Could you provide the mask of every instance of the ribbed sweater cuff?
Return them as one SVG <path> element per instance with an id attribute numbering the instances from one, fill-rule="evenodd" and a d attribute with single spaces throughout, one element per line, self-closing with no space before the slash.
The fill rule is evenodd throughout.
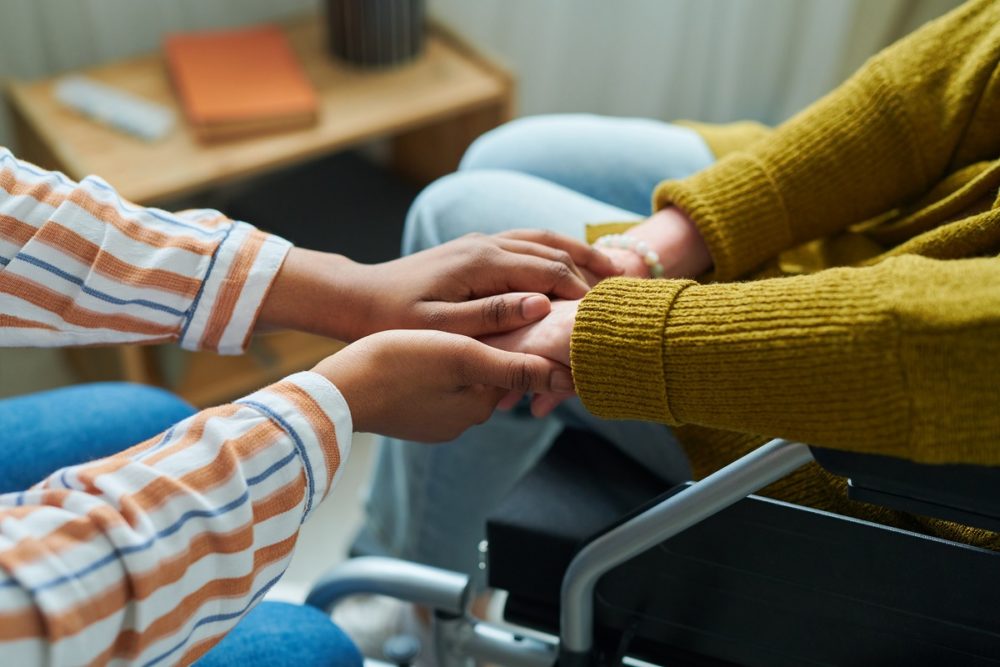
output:
<path id="1" fill-rule="evenodd" d="M 681 181 L 665 181 L 656 188 L 653 200 L 656 211 L 674 204 L 692 218 L 707 243 L 714 262 L 713 279 L 729 281 L 747 273 L 792 245 L 785 207 L 781 197 L 761 163 L 746 153 L 737 153 L 726 158 L 712 167 Z"/>
<path id="2" fill-rule="evenodd" d="M 676 296 L 694 281 L 655 281 L 619 278 L 601 281 L 580 304 L 571 340 L 571 363 L 578 394 L 589 411 L 598 416 L 610 419 L 637 419 L 675 424 L 666 397 L 663 372 L 662 341 L 664 322 Z"/>

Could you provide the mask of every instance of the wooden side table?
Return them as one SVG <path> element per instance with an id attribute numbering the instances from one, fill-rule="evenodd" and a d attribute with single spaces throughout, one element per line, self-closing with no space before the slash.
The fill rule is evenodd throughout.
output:
<path id="1" fill-rule="evenodd" d="M 287 36 L 320 95 L 320 120 L 311 128 L 210 145 L 200 144 L 183 122 L 168 138 L 150 144 L 98 125 L 59 105 L 52 95 L 55 78 L 31 82 L 11 81 L 7 92 L 21 157 L 76 179 L 95 173 L 114 185 L 124 197 L 141 204 L 156 205 L 178 197 L 306 161 L 376 139 L 389 139 L 392 168 L 409 178 L 423 183 L 454 170 L 465 148 L 478 135 L 512 117 L 513 87 L 511 76 L 440 27 L 432 27 L 424 54 L 409 64 L 389 70 L 362 70 L 334 61 L 326 49 L 320 19 L 308 15 L 285 24 Z M 225 401 L 312 364 L 343 346 L 336 342 L 294 331 L 258 337 L 254 353 L 240 357 L 220 357 L 207 353 L 185 353 L 185 374 L 169 384 L 150 348 L 126 347 L 71 352 L 73 364 L 87 379 L 116 378 L 168 387 L 199 407 Z M 181 118 L 161 54 L 156 53 L 89 69 L 80 73 L 174 108 Z"/>

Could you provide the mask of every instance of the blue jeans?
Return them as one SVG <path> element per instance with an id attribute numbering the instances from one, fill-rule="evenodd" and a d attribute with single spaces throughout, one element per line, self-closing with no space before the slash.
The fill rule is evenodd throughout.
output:
<path id="1" fill-rule="evenodd" d="M 711 164 L 714 158 L 704 141 L 693 131 L 658 121 L 577 115 L 528 117 L 508 123 L 480 137 L 466 152 L 459 171 L 434 182 L 415 201 L 406 220 L 403 254 L 417 252 L 473 231 L 493 233 L 516 228 L 548 229 L 582 239 L 586 223 L 639 220 L 649 215 L 651 193 L 660 180 L 684 177 Z M 541 458 L 565 424 L 591 429 L 670 482 L 689 478 L 689 465 L 668 427 L 650 423 L 600 420 L 592 417 L 577 400 L 568 402 L 547 419 L 535 420 L 525 410 L 500 413 L 452 442 L 430 448 L 383 437 L 367 505 L 368 521 L 354 548 L 357 553 L 384 553 L 479 576 L 477 544 L 484 538 L 485 518 L 517 480 Z"/>
<path id="2" fill-rule="evenodd" d="M 64 388 L 0 401 L 0 432 L 3 436 L 0 452 L 0 493 L 25 489 L 59 468 L 107 456 L 154 436 L 194 413 L 193 408 L 172 394 L 156 388 L 120 383 L 102 383 Z M 210 667 L 247 667 L 320 665 L 332 667 L 360 667 L 362 659 L 354 645 L 324 613 L 310 607 L 265 601 L 256 607 L 215 647 L 198 662 Z"/>

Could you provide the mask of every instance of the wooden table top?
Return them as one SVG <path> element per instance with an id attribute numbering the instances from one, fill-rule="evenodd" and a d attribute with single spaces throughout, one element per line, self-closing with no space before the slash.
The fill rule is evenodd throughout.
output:
<path id="1" fill-rule="evenodd" d="M 88 69 L 80 73 L 171 107 L 178 113 L 178 125 L 166 139 L 149 143 L 95 123 L 60 105 L 51 94 L 55 78 L 29 82 L 13 81 L 9 86 L 10 100 L 19 116 L 28 123 L 71 177 L 78 179 L 94 173 L 111 183 L 127 198 L 140 203 L 152 203 L 301 161 L 375 138 L 413 129 L 506 98 L 510 93 L 510 82 L 505 73 L 481 59 L 454 40 L 434 30 L 429 34 L 425 52 L 409 64 L 386 70 L 362 70 L 335 61 L 326 51 L 321 20 L 313 16 L 287 23 L 286 32 L 320 98 L 319 122 L 313 127 L 209 145 L 199 143 L 185 122 L 170 84 L 162 56 L 157 53 Z"/>

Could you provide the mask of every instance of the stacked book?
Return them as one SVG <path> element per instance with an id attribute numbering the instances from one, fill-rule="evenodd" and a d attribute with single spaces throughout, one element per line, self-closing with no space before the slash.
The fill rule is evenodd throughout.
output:
<path id="1" fill-rule="evenodd" d="M 178 34 L 167 37 L 164 47 L 168 70 L 189 123 L 199 139 L 206 141 L 222 140 L 273 131 L 309 126 L 317 122 L 318 102 L 315 90 L 281 30 L 273 25 L 245 29 Z"/>

